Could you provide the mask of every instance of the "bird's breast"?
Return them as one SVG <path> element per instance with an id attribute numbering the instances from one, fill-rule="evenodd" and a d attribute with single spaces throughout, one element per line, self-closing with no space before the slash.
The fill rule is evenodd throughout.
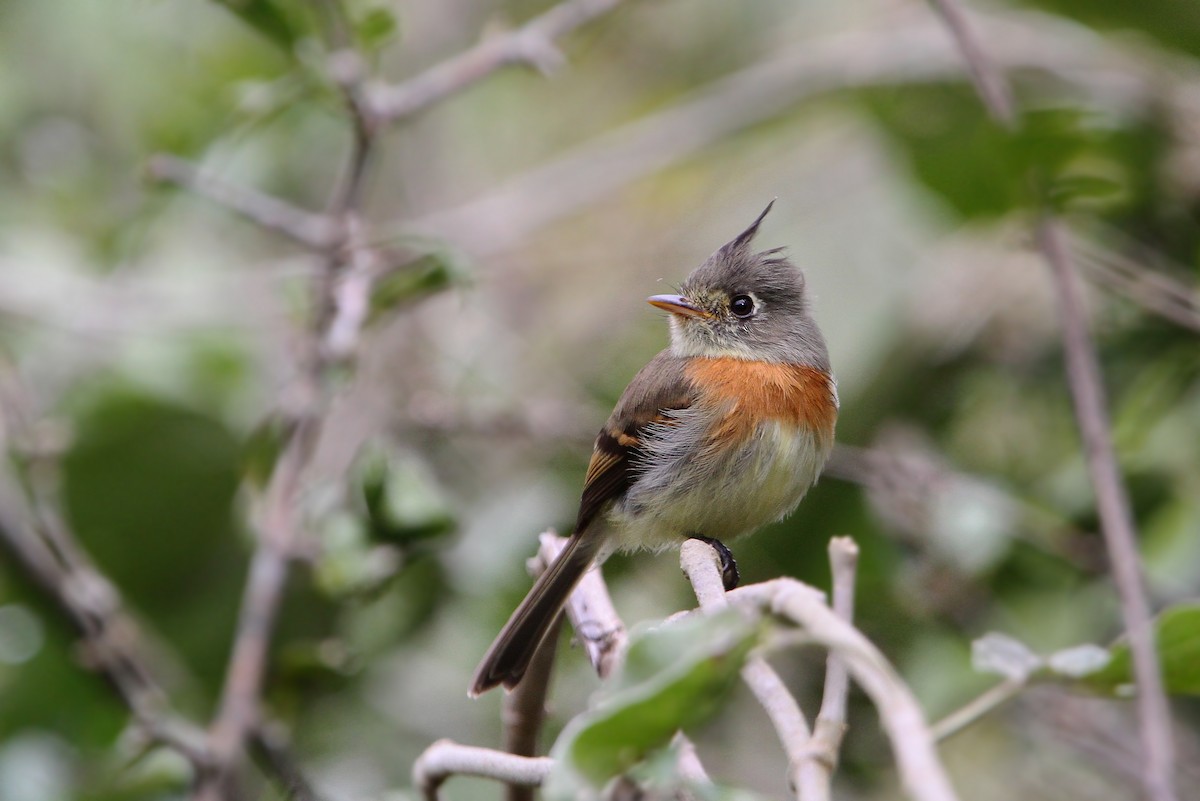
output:
<path id="1" fill-rule="evenodd" d="M 615 510 L 622 548 L 667 547 L 681 538 L 696 533 L 725 540 L 746 533 L 789 513 L 817 479 L 832 447 L 838 404 L 835 383 L 826 373 L 811 367 L 715 358 L 692 360 L 687 372 L 698 390 L 698 404 L 670 425 L 661 426 L 655 433 L 626 503 Z"/>

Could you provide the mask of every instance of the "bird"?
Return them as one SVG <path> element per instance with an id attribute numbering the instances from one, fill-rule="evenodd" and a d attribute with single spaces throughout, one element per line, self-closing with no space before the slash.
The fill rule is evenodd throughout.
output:
<path id="1" fill-rule="evenodd" d="M 669 313 L 670 344 L 633 377 L 597 437 L 585 478 L 575 527 L 563 551 L 538 579 L 501 630 L 476 669 L 468 693 L 473 698 L 501 684 L 509 691 L 520 682 L 535 652 L 585 571 L 616 551 L 662 550 L 692 537 L 710 543 L 720 555 L 725 588 L 735 587 L 740 579 L 732 552 L 720 541 L 747 534 L 790 513 L 817 480 L 833 446 L 839 399 L 824 337 L 812 315 L 805 277 L 780 248 L 755 253 L 751 244 L 774 199 L 749 227 L 718 249 L 682 282 L 678 293 L 649 296 L 648 303 Z"/>

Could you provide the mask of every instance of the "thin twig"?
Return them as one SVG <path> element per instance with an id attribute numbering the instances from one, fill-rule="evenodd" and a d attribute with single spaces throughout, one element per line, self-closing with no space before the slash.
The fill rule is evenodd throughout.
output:
<path id="1" fill-rule="evenodd" d="M 1007 679 L 990 688 L 977 697 L 932 725 L 931 731 L 935 739 L 940 741 L 951 736 L 975 722 L 996 708 L 1019 694 L 1027 685 L 1024 680 Z"/>
<path id="2" fill-rule="evenodd" d="M 438 801 L 440 785 L 448 778 L 455 775 L 475 776 L 495 779 L 509 784 L 537 787 L 545 780 L 553 766 L 554 760 L 548 757 L 522 757 L 490 749 L 461 745 L 448 740 L 439 740 L 424 751 L 414 764 L 412 770 L 413 785 L 422 793 L 426 801 Z"/>
<path id="3" fill-rule="evenodd" d="M 320 801 L 321 797 L 298 765 L 290 748 L 285 733 L 280 726 L 271 722 L 265 722 L 254 730 L 250 741 L 252 754 L 263 766 L 264 772 L 276 778 L 288 801 Z"/>
<path id="4" fill-rule="evenodd" d="M 967 65 L 971 79 L 978 93 L 994 118 L 1007 127 L 1015 126 L 1016 116 L 1012 95 L 1008 83 L 995 68 L 987 54 L 975 39 L 965 14 L 955 0 L 930 0 L 930 4 L 946 24 Z"/>
<path id="5" fill-rule="evenodd" d="M 1095 491 L 1100 521 L 1121 606 L 1132 655 L 1144 762 L 1143 785 L 1151 801 L 1174 801 L 1174 752 L 1170 712 L 1161 675 L 1150 608 L 1144 583 L 1133 520 L 1126 492 L 1117 464 L 1098 360 L 1088 329 L 1079 282 L 1066 251 L 1059 221 L 1046 217 L 1038 229 L 1038 243 L 1050 267 L 1060 301 L 1064 347 L 1068 379 L 1085 448 L 1089 472 Z"/>
<path id="6" fill-rule="evenodd" d="M 694 743 L 685 735 L 681 732 L 677 732 L 673 741 L 678 754 L 677 767 L 679 778 L 693 786 L 703 786 L 711 784 L 711 779 L 700 760 Z"/>
<path id="7" fill-rule="evenodd" d="M 742 668 L 741 675 L 744 682 L 754 695 L 772 722 L 791 767 L 803 764 L 811 738 L 811 731 L 799 705 L 775 670 L 760 656 L 751 656 Z M 721 575 L 720 562 L 716 550 L 700 540 L 690 539 L 683 543 L 680 553 L 681 567 L 692 586 L 702 610 L 710 612 L 729 607 Z M 799 798 L 809 801 L 818 796 L 803 777 L 797 777 L 789 766 L 789 774 Z"/>
<path id="8" fill-rule="evenodd" d="M 821 772 L 825 792 L 828 797 L 833 772 L 836 768 L 841 744 L 847 728 L 846 715 L 849 687 L 849 677 L 843 658 L 834 650 L 828 656 L 821 706 L 814 725 L 814 730 L 805 761 Z M 832 580 L 832 603 L 834 612 L 849 625 L 853 621 L 854 599 L 859 548 L 853 539 L 848 537 L 833 537 L 828 546 Z M 793 770 L 799 772 L 804 766 L 795 766 Z"/>
<path id="9" fill-rule="evenodd" d="M 1047 212 L 1038 223 L 1036 241 L 1049 267 L 1059 301 L 1067 376 L 1084 445 L 1104 538 L 1130 644 L 1136 685 L 1140 736 L 1144 757 L 1143 787 L 1150 801 L 1174 801 L 1174 749 L 1169 705 L 1165 694 L 1132 514 L 1116 459 L 1099 363 L 1087 324 L 1079 278 L 1070 259 L 1061 222 Z M 988 62 L 956 0 L 929 0 L 949 24 L 952 35 L 974 75 L 982 102 L 996 121 L 1010 128 L 1016 123 L 1013 109 L 989 89 L 1007 84 L 1003 76 Z"/>
<path id="10" fill-rule="evenodd" d="M 1200 333 L 1200 293 L 1166 274 L 1139 263 L 1134 259 L 1114 250 L 1089 243 L 1064 231 L 1068 236 L 1068 249 L 1073 259 L 1089 270 L 1084 273 L 1101 286 L 1128 298 L 1146 310 L 1185 328 Z"/>
<path id="11" fill-rule="evenodd" d="M 727 594 L 729 601 L 737 607 L 755 609 L 782 617 L 798 625 L 817 642 L 837 651 L 844 660 L 851 676 L 870 698 L 876 708 L 895 755 L 899 773 L 906 792 L 917 801 L 952 801 L 957 798 L 938 757 L 928 725 L 912 692 L 883 655 L 867 638 L 828 607 L 822 594 L 792 579 L 778 579 L 739 588 Z"/>
<path id="12" fill-rule="evenodd" d="M 341 238 L 341 232 L 336 222 L 328 217 L 301 209 L 272 196 L 228 182 L 189 162 L 171 155 L 162 154 L 151 157 L 147 168 L 151 176 L 157 180 L 175 184 L 241 215 L 264 228 L 284 235 L 310 249 L 325 250 L 336 246 Z"/>
<path id="13" fill-rule="evenodd" d="M 775 52 L 750 66 L 724 76 L 685 95 L 670 107 L 599 135 L 461 205 L 430 213 L 378 233 L 385 238 L 414 233 L 452 241 L 467 252 L 483 256 L 507 251 L 547 225 L 576 214 L 639 179 L 686 161 L 719 141 L 830 91 L 943 80 L 961 73 L 961 61 L 939 25 L 916 13 L 868 29 L 852 30 Z M 1146 83 L 1133 64 L 1096 37 L 1081 37 L 1078 28 L 1048 14 L 1006 14 L 992 39 L 1004 67 L 1043 70 L 1119 102 L 1125 89 L 1108 86 L 1116 73 L 1125 82 Z"/>
<path id="14" fill-rule="evenodd" d="M 395 121 L 407 118 L 474 84 L 505 66 L 519 64 L 529 65 L 546 74 L 560 66 L 563 58 L 554 45 L 556 40 L 616 7 L 621 0 L 568 0 L 559 4 L 515 30 L 487 38 L 474 47 L 455 56 L 398 85 L 368 87 L 367 99 L 372 112 L 379 121 Z"/>
<path id="15" fill-rule="evenodd" d="M 877 708 L 893 749 L 902 781 L 908 794 L 918 801 L 954 801 L 957 797 L 939 760 L 929 728 L 913 694 L 880 651 L 855 628 L 829 608 L 822 593 L 793 579 L 778 579 L 742 587 L 723 595 L 727 602 L 737 607 L 782 617 L 799 626 L 815 641 L 839 653 L 852 677 L 864 690 Z M 697 593 L 711 604 L 721 584 L 719 559 L 713 549 L 697 541 L 688 541 L 681 549 L 681 561 L 685 572 L 698 588 Z"/>

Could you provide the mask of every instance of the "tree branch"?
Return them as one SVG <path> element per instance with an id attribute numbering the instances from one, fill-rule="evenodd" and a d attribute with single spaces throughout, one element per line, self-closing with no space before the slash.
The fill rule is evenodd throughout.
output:
<path id="1" fill-rule="evenodd" d="M 250 741 L 252 754 L 265 769 L 264 772 L 275 776 L 288 801 L 320 801 L 320 796 L 298 765 L 290 748 L 286 734 L 282 727 L 270 722 L 264 722 L 254 730 Z"/>
<path id="2" fill-rule="evenodd" d="M 813 736 L 807 749 L 806 760 L 811 766 L 802 769 L 821 771 L 823 789 L 828 796 L 842 741 L 847 729 L 846 715 L 849 687 L 849 677 L 843 658 L 835 651 L 831 650 L 828 656 L 821 706 L 815 722 Z M 852 624 L 857 565 L 859 553 L 858 545 L 849 537 L 833 537 L 828 546 L 831 569 L 833 611 L 848 624 Z"/>
<path id="3" fill-rule="evenodd" d="M 741 673 L 742 678 L 771 720 L 789 762 L 789 778 L 798 797 L 806 801 L 828 798 L 828 793 L 821 794 L 816 774 L 806 774 L 801 767 L 806 762 L 807 750 L 811 740 L 811 731 L 800 707 L 774 669 L 761 656 L 751 656 L 743 667 Z M 713 547 L 699 540 L 689 539 L 684 542 L 680 551 L 681 566 L 693 588 L 701 608 L 705 612 L 717 611 L 729 607 L 721 573 L 719 556 Z"/>
<path id="4" fill-rule="evenodd" d="M 599 567 L 593 567 L 584 576 L 568 600 L 566 613 L 589 660 L 601 678 L 607 678 L 623 660 L 627 644 L 627 633 L 623 622 L 616 611 Z M 566 545 L 566 538 L 559 537 L 551 530 L 540 535 L 541 545 L 538 556 L 541 565 L 535 570 L 539 574 L 554 560 Z"/>
<path id="5" fill-rule="evenodd" d="M 136 624 L 123 610 L 115 587 L 90 562 L 64 527 L 50 535 L 46 528 L 60 523 L 48 521 L 25 503 L 6 467 L 0 474 L 0 547 L 4 548 L 36 586 L 65 616 L 83 639 L 87 666 L 103 675 L 152 744 L 162 744 L 181 754 L 198 773 L 210 763 L 203 731 L 174 712 L 165 689 L 155 679 Z"/>
<path id="6" fill-rule="evenodd" d="M 990 712 L 1017 695 L 1027 684 L 1025 680 L 1007 679 L 992 687 L 957 710 L 951 713 L 931 726 L 931 731 L 935 739 L 939 741 L 951 736 L 977 721 Z"/>
<path id="7" fill-rule="evenodd" d="M 879 650 L 856 629 L 826 605 L 823 594 L 792 579 L 777 579 L 736 589 L 724 595 L 727 602 L 737 607 L 780 616 L 802 628 L 806 633 L 842 657 L 850 674 L 869 696 L 879 712 L 894 752 L 902 781 L 908 794 L 918 801 L 954 801 L 957 797 L 938 758 L 931 733 L 914 695 Z M 681 549 L 681 560 L 686 574 L 698 584 L 697 594 L 715 608 L 713 601 L 721 585 L 719 560 L 714 549 L 698 541 L 688 540 Z M 820 793 L 824 790 L 817 781 L 811 786 L 802 783 L 798 789 L 801 798 L 808 800 L 807 792 Z"/>
<path id="8" fill-rule="evenodd" d="M 1097 501 L 1101 525 L 1129 639 L 1134 671 L 1144 763 L 1143 785 L 1151 801 L 1175 801 L 1174 784 L 1174 750 L 1169 707 L 1162 680 L 1149 603 L 1147 599 L 1132 514 L 1115 455 L 1098 360 L 1087 327 L 1078 278 L 1067 255 L 1059 222 L 1045 217 L 1038 230 L 1038 243 L 1051 269 L 1060 302 L 1067 373 L 1087 457 L 1087 462 Z"/>
<path id="9" fill-rule="evenodd" d="M 488 38 L 471 48 L 400 84 L 392 86 L 380 85 L 369 87 L 366 96 L 371 111 L 379 121 L 398 121 L 412 116 L 483 79 L 503 67 L 516 64 L 527 64 L 546 74 L 561 66 L 563 57 L 554 44 L 556 40 L 616 7 L 621 0 L 566 0 L 515 30 Z"/>
<path id="10" fill-rule="evenodd" d="M 490 778 L 513 785 L 537 787 L 545 780 L 553 766 L 553 760 L 548 757 L 522 757 L 490 749 L 461 745 L 448 740 L 440 740 L 426 749 L 413 765 L 412 774 L 413 784 L 423 795 L 426 801 L 438 801 L 440 785 L 448 778 L 455 775 L 463 775 Z"/>
<path id="11" fill-rule="evenodd" d="M 302 482 L 329 412 L 331 385 L 328 368 L 356 353 L 370 288 L 369 261 L 364 249 L 358 223 L 367 171 L 376 143 L 374 122 L 364 116 L 358 100 L 362 74 L 334 76 L 341 84 L 354 122 L 354 138 L 341 181 L 332 194 L 326 214 L 347 237 L 325 251 L 325 263 L 313 283 L 314 312 L 304 339 L 299 373 L 300 403 L 265 492 L 259 538 L 251 563 L 217 713 L 209 728 L 209 747 L 214 763 L 194 788 L 193 801 L 218 801 L 228 797 L 233 770 L 245 748 L 248 735 L 261 724 L 260 711 L 262 688 L 271 642 L 290 568 L 300 538 L 299 503 Z"/>
<path id="12" fill-rule="evenodd" d="M 884 729 L 890 740 L 902 782 L 907 793 L 918 801 L 954 801 L 957 797 L 938 758 L 931 734 L 918 703 L 910 690 L 879 650 L 857 630 L 828 607 L 822 594 L 792 579 L 778 579 L 733 590 L 726 596 L 733 605 L 780 616 L 799 626 L 817 641 L 838 652 L 855 682 L 866 692 L 879 712 Z"/>
<path id="13" fill-rule="evenodd" d="M 149 174 L 156 180 L 175 184 L 240 215 L 268 230 L 280 233 L 311 250 L 325 250 L 337 246 L 342 236 L 339 226 L 333 219 L 295 207 L 278 198 L 221 179 L 187 161 L 171 155 L 160 154 L 151 158 L 147 167 Z"/>
<path id="14" fill-rule="evenodd" d="M 1151 801 L 1174 801 L 1174 750 L 1169 706 L 1163 685 L 1132 515 L 1113 446 L 1099 363 L 1087 326 L 1079 280 L 1069 256 L 1061 223 L 1049 213 L 1043 215 L 1036 232 L 1037 245 L 1049 267 L 1059 301 L 1067 376 L 1084 445 L 1104 537 L 1130 643 L 1136 685 L 1140 736 L 1144 756 L 1143 788 Z M 934 8 L 949 22 L 949 28 L 975 79 L 982 102 L 996 121 L 1009 128 L 1015 125 L 1015 112 L 1005 101 L 1008 92 L 997 93 L 994 88 L 1007 86 L 1003 77 L 986 59 L 955 0 L 930 0 Z"/>
<path id="15" fill-rule="evenodd" d="M 533 757 L 538 755 L 538 740 L 546 715 L 546 700 L 548 695 L 563 618 L 560 614 L 550 629 L 532 659 L 526 674 L 516 688 L 503 699 L 502 718 L 504 729 L 504 751 L 518 756 Z M 532 788 L 527 785 L 509 784 L 506 794 L 507 801 L 533 801 Z"/>

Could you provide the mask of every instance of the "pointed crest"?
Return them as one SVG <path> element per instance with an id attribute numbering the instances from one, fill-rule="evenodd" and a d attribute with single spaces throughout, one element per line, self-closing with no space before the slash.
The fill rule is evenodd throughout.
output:
<path id="1" fill-rule="evenodd" d="M 729 251 L 740 249 L 748 246 L 755 236 L 760 225 L 764 218 L 771 211 L 776 199 L 772 200 L 753 222 L 750 226 L 741 233 L 734 239 L 721 249 Z"/>

